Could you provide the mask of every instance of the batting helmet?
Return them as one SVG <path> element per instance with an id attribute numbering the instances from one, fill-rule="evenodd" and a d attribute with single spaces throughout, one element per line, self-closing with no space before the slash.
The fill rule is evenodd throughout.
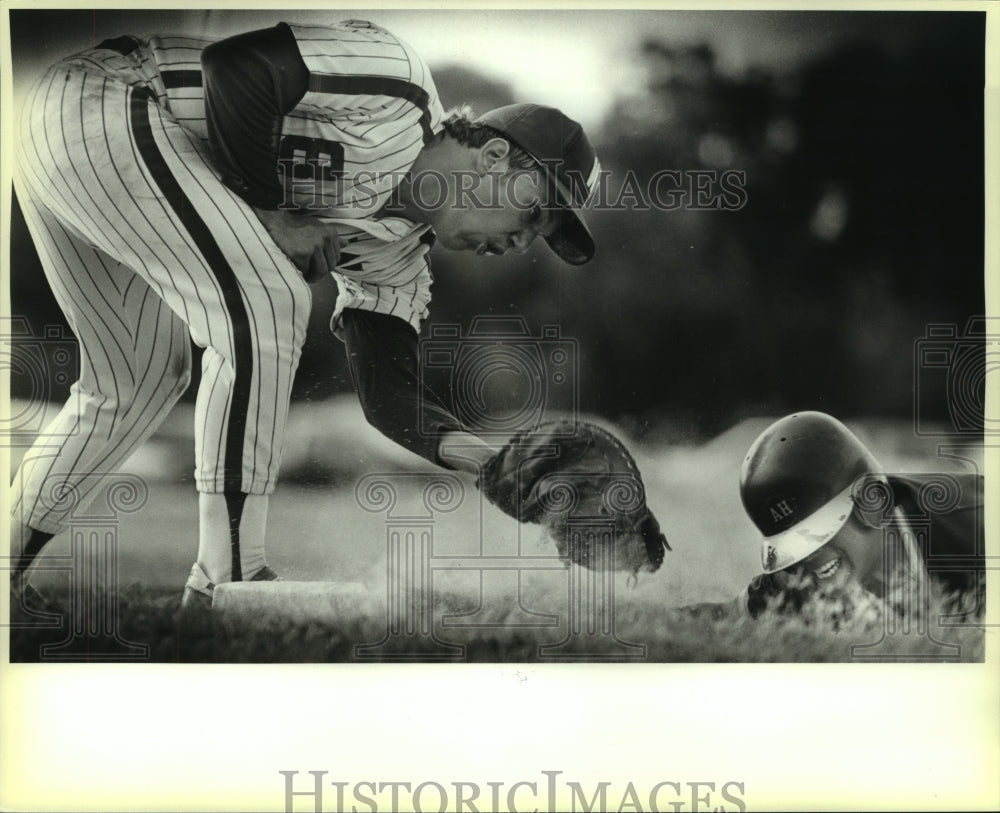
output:
<path id="1" fill-rule="evenodd" d="M 873 500 L 870 490 L 872 483 L 887 483 L 877 461 L 860 440 L 835 418 L 820 412 L 799 412 L 780 419 L 765 430 L 753 443 L 742 465 L 740 483 L 740 494 L 746 512 L 763 535 L 762 562 L 765 574 L 780 571 L 804 559 L 831 540 L 845 524 L 856 506 L 862 509 L 869 524 L 878 525 L 885 510 L 884 487 Z M 875 520 L 869 515 L 876 512 L 880 515 Z"/>

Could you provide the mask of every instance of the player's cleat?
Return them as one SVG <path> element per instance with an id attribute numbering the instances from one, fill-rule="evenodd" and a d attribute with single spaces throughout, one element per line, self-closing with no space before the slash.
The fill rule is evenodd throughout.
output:
<path id="1" fill-rule="evenodd" d="M 249 581 L 279 581 L 281 580 L 280 576 L 267 566 L 266 565 L 260 569 Z"/>
<path id="2" fill-rule="evenodd" d="M 181 610 L 200 609 L 207 609 L 211 607 L 214 584 L 198 563 L 194 563 L 184 588 L 181 601 Z"/>
<path id="3" fill-rule="evenodd" d="M 209 609 L 212 605 L 215 584 L 211 581 L 199 564 L 195 563 L 185 585 L 181 601 L 181 610 L 200 609 Z M 248 581 L 276 581 L 281 579 L 272 569 L 265 565 Z"/>
<path id="4" fill-rule="evenodd" d="M 48 604 L 47 600 L 28 580 L 27 576 L 22 573 L 12 573 L 10 584 L 11 588 L 10 597 L 11 615 L 18 613 L 34 614 L 43 611 Z"/>

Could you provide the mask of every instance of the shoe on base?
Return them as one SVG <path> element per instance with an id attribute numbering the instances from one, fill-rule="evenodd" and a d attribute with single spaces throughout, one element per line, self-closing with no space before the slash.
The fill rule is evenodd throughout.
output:
<path id="1" fill-rule="evenodd" d="M 280 581 L 282 578 L 265 564 L 249 581 Z"/>
<path id="2" fill-rule="evenodd" d="M 181 609 L 197 608 L 202 609 L 209 609 L 212 605 L 215 584 L 211 581 L 200 565 L 195 562 L 185 585 L 181 601 Z M 265 565 L 248 581 L 277 581 L 281 578 L 271 569 Z"/>
<path id="3" fill-rule="evenodd" d="M 182 593 L 181 610 L 200 609 L 209 609 L 212 604 L 213 591 L 215 586 L 199 564 L 194 563 Z"/>

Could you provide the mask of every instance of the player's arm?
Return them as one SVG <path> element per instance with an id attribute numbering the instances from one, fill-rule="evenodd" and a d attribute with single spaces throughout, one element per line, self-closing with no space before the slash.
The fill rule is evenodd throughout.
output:
<path id="1" fill-rule="evenodd" d="M 400 445 L 439 466 L 478 473 L 480 466 L 494 454 L 494 450 L 477 436 L 467 431 L 431 390 L 422 386 L 418 376 L 417 334 L 406 321 L 397 317 L 348 307 L 342 314 L 342 327 L 352 381 L 367 419 L 372 426 Z"/>
<path id="2" fill-rule="evenodd" d="M 335 226 L 317 222 L 281 208 L 285 194 L 276 172 L 282 117 L 293 109 L 308 89 L 309 74 L 291 30 L 284 24 L 239 35 L 208 45 L 201 53 L 207 128 L 214 159 L 222 174 L 222 181 L 251 205 L 272 238 L 312 283 L 336 266 L 339 254 L 339 243 Z"/>

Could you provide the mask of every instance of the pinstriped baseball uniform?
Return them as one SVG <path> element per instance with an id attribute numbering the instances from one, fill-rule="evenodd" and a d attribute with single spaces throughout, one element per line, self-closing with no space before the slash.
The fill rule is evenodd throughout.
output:
<path id="1" fill-rule="evenodd" d="M 443 111 L 427 66 L 412 49 L 389 33 L 359 20 L 332 28 L 291 26 L 310 74 L 309 88 L 295 112 L 287 118 L 281 153 L 283 159 L 300 157 L 310 143 L 330 144 L 331 159 L 318 197 L 296 183 L 293 172 L 284 172 L 286 190 L 293 199 L 319 211 L 322 217 L 338 224 L 345 251 L 335 276 L 340 290 L 333 323 L 346 307 L 400 316 L 417 330 L 428 312 L 431 278 L 426 257 L 433 239 L 428 227 L 397 218 L 356 218 L 379 210 L 426 143 L 441 129 Z M 339 111 L 333 118 L 322 113 L 331 109 Z"/>
<path id="2" fill-rule="evenodd" d="M 270 493 L 274 488 L 291 387 L 310 309 L 309 289 L 298 270 L 268 236 L 240 191 L 239 179 L 225 176 L 210 155 L 201 57 L 208 41 L 189 37 L 155 37 L 144 43 L 127 37 L 56 64 L 24 101 L 16 159 L 16 189 L 49 281 L 81 343 L 82 374 L 49 436 L 66 437 L 61 447 L 32 449 L 14 482 L 17 518 L 31 527 L 56 534 L 66 519 L 64 507 L 50 498 L 54 485 L 75 489 L 81 499 L 96 482 L 93 473 L 112 470 L 152 432 L 186 386 L 190 360 L 184 329 L 205 349 L 196 413 L 196 484 L 202 492 Z M 431 279 L 427 255 L 432 239 L 428 227 L 397 218 L 373 218 L 405 170 L 441 125 L 441 107 L 425 64 L 397 38 L 367 23 L 351 22 L 329 27 L 289 27 L 309 72 L 309 91 L 281 119 L 278 155 L 288 201 L 308 198 L 311 214 L 338 223 L 344 249 L 335 275 L 340 286 L 337 315 L 348 307 L 397 316 L 416 328 L 426 315 Z"/>
<path id="3" fill-rule="evenodd" d="M 283 116 L 278 147 L 278 169 L 284 190 L 283 203 L 304 207 L 325 222 L 337 223 L 343 252 L 335 277 L 340 292 L 334 322 L 346 307 L 400 316 L 417 330 L 427 314 L 432 279 L 426 255 L 433 241 L 429 227 L 400 218 L 375 217 L 421 150 L 441 128 L 443 110 L 427 66 L 411 47 L 390 33 L 367 22 L 352 20 L 332 26 L 288 25 L 309 73 L 308 89 L 293 110 Z M 200 59 L 206 40 L 182 37 L 156 37 L 148 44 L 163 77 L 161 91 L 167 98 L 171 110 L 186 128 L 207 139 Z"/>

